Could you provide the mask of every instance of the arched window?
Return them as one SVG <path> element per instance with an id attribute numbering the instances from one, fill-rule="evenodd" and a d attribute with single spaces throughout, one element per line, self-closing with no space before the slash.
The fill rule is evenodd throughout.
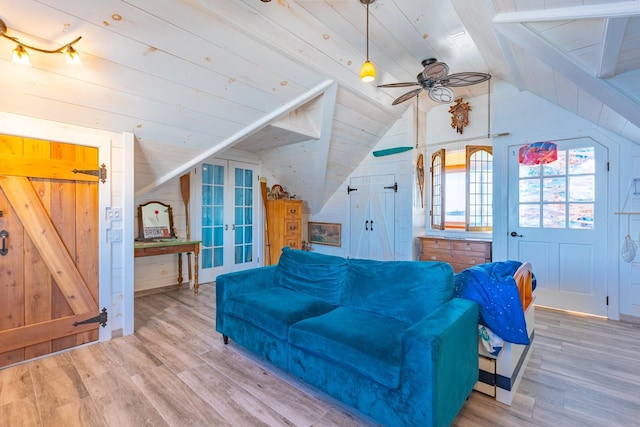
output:
<path id="1" fill-rule="evenodd" d="M 430 212 L 432 229 L 443 230 L 458 230 L 487 232 L 492 230 L 493 213 L 492 208 L 493 186 L 492 155 L 492 146 L 468 146 L 463 150 L 450 150 L 440 149 L 432 154 L 430 167 L 431 179 L 431 205 Z"/>

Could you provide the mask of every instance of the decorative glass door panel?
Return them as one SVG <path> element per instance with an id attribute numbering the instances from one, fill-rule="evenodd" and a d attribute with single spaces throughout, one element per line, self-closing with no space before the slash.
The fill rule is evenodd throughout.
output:
<path id="1" fill-rule="evenodd" d="M 545 165 L 519 165 L 519 226 L 525 228 L 594 229 L 595 195 L 595 148 L 591 146 L 564 150 L 558 149 L 558 157 L 556 161 Z"/>

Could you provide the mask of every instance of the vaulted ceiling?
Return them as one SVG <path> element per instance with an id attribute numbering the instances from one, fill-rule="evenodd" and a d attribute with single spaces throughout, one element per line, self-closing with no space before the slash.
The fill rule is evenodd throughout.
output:
<path id="1" fill-rule="evenodd" d="M 0 17 L 8 26 L 7 34 L 29 44 L 52 50 L 82 35 L 75 47 L 81 54 L 82 66 L 67 66 L 62 56 L 31 52 L 31 67 L 11 63 L 12 40 L 0 39 L 0 111 L 119 132 L 130 131 L 136 134 L 136 191 L 139 196 L 178 175 L 207 157 L 238 149 L 262 159 L 286 187 L 308 199 L 316 212 L 415 100 L 392 106 L 392 101 L 412 88 L 377 88 L 378 84 L 415 81 L 423 59 L 433 57 L 448 64 L 451 73 L 466 71 L 484 72 L 535 94 L 636 143 L 640 143 L 640 1 L 562 0 L 551 2 L 536 0 L 377 0 L 370 5 L 369 56 L 379 72 L 375 83 L 361 83 L 358 71 L 366 56 L 366 10 L 359 0 L 156 0 L 0 0 Z M 487 84 L 454 89 L 456 94 L 467 97 L 487 93 Z M 422 110 L 435 104 L 424 91 L 419 97 Z"/>

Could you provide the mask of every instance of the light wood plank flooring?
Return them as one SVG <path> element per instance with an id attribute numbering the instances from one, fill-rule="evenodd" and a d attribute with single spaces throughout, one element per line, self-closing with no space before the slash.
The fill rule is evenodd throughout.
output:
<path id="1" fill-rule="evenodd" d="M 136 298 L 136 334 L 87 346 L 0 370 L 0 426 L 330 426 L 373 426 L 371 421 L 254 357 L 233 344 L 225 346 L 215 330 L 215 289 L 213 284 L 203 284 L 197 297 L 186 289 Z M 474 392 L 455 421 L 454 426 L 640 426 L 640 326 L 537 309 L 536 344 L 522 383 L 511 407 L 496 402 L 487 396 Z"/>

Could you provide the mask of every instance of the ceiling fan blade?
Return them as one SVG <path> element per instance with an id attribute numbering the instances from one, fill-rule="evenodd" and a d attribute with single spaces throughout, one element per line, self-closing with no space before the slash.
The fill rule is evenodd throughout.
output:
<path id="1" fill-rule="evenodd" d="M 448 75 L 449 71 L 449 68 L 447 64 L 443 62 L 434 62 L 426 66 L 422 74 L 426 79 L 430 79 L 437 80 L 441 79 Z"/>
<path id="2" fill-rule="evenodd" d="M 438 85 L 439 84 L 443 86 L 453 87 L 457 87 L 468 86 L 480 83 L 491 79 L 491 75 L 489 74 L 477 72 L 461 72 L 459 73 L 452 74 L 438 81 Z"/>
<path id="3" fill-rule="evenodd" d="M 406 87 L 419 85 L 419 83 L 417 82 L 403 82 L 399 83 L 394 83 L 379 85 L 376 87 L 381 88 L 400 87 Z"/>
<path id="4" fill-rule="evenodd" d="M 396 105 L 407 100 L 412 98 L 418 94 L 423 90 L 422 88 L 418 88 L 404 94 L 399 97 L 392 102 L 392 105 Z"/>

